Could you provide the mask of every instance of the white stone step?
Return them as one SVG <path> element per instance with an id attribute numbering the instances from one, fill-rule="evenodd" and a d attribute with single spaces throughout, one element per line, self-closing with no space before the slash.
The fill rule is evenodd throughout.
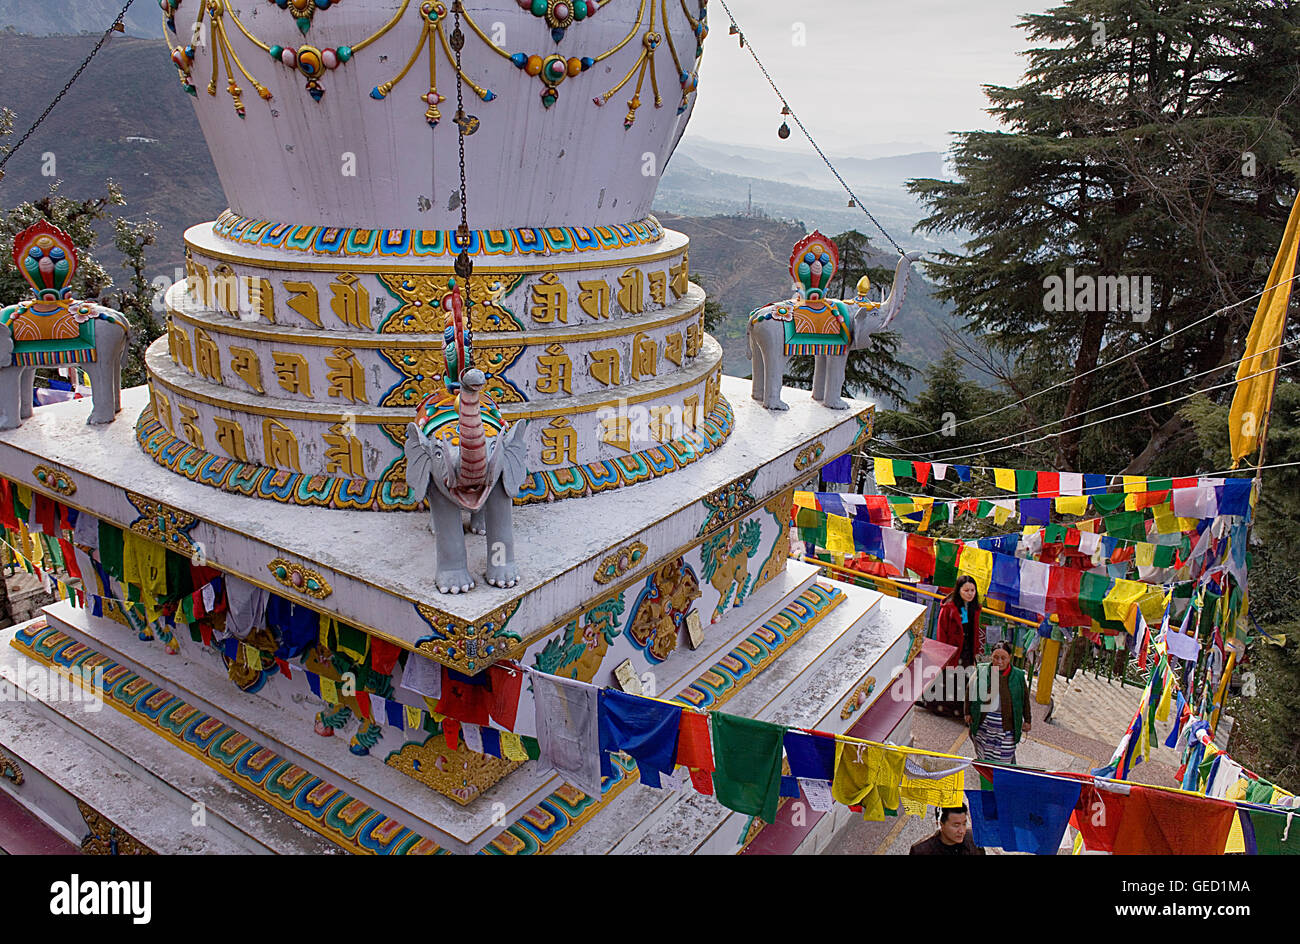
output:
<path id="1" fill-rule="evenodd" d="M 160 739 L 106 705 L 83 698 L 67 699 L 70 686 L 62 686 L 63 697 L 47 682 L 49 669 L 7 644 L 18 628 L 0 630 L 0 673 L 9 683 L 9 697 L 0 708 L 0 744 L 23 766 L 23 784 L 0 781 L 16 800 L 76 845 L 89 831 L 75 801 L 80 800 L 150 849 L 161 854 L 320 854 L 340 851 L 335 846 L 243 790 L 196 759 Z"/>

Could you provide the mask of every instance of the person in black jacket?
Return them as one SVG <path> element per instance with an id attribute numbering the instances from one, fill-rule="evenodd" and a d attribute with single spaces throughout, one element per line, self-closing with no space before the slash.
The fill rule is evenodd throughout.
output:
<path id="1" fill-rule="evenodd" d="M 984 850 L 974 844 L 969 827 L 968 811 L 966 805 L 958 807 L 942 808 L 939 813 L 939 828 L 934 835 L 911 846 L 908 855 L 984 855 Z"/>

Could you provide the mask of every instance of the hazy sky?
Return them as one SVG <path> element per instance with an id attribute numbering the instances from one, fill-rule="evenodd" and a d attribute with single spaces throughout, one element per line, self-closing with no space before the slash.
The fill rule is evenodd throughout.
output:
<path id="1" fill-rule="evenodd" d="M 751 0 L 726 0 L 774 81 L 827 152 L 872 157 L 918 149 L 947 150 L 950 131 L 993 127 L 980 86 L 987 84 L 1015 84 L 1023 72 L 1026 37 L 1016 26 L 1020 13 L 1040 12 L 1058 4 L 1044 0 Z M 791 121 L 792 136 L 783 143 L 775 133 L 781 122 L 780 105 L 747 50 L 741 50 L 720 2 L 709 6 L 710 33 L 705 45 L 698 100 L 688 135 L 773 147 L 809 147 Z M 805 27 L 806 46 L 795 46 L 796 23 Z"/>

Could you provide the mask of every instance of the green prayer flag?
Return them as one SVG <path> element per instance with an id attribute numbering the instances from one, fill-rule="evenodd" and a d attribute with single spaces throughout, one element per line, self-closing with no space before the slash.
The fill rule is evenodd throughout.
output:
<path id="1" fill-rule="evenodd" d="M 194 592 L 195 588 L 189 559 L 167 548 L 165 552 L 166 582 L 166 591 L 165 600 L 174 601 L 188 596 Z"/>
<path id="2" fill-rule="evenodd" d="M 978 503 L 976 513 L 977 517 L 983 518 L 991 516 L 993 512 L 994 506 L 991 501 L 982 500 Z"/>
<path id="3" fill-rule="evenodd" d="M 1035 471 L 1015 470 L 1016 493 L 1020 496 L 1033 496 L 1037 494 L 1037 474 Z"/>
<path id="4" fill-rule="evenodd" d="M 1145 536 L 1144 517 L 1141 511 L 1129 511 L 1108 516 L 1104 520 L 1107 535 L 1125 540 L 1141 541 Z"/>
<path id="5" fill-rule="evenodd" d="M 1113 651 L 1117 648 L 1116 637 L 1113 635 L 1103 635 L 1101 638 L 1104 649 L 1108 651 Z"/>
<path id="6" fill-rule="evenodd" d="M 904 477 L 909 478 L 914 478 L 914 468 L 911 461 L 898 460 L 896 459 L 892 461 L 892 469 L 895 479 Z"/>
<path id="7" fill-rule="evenodd" d="M 1261 779 L 1250 781 L 1248 785 L 1245 798 L 1248 802 L 1257 803 L 1268 804 L 1272 797 L 1274 787 L 1270 782 Z"/>
<path id="8" fill-rule="evenodd" d="M 1090 572 L 1084 572 L 1081 576 L 1080 582 L 1079 597 L 1080 610 L 1086 615 L 1100 622 L 1106 618 L 1103 601 L 1107 593 L 1114 584 L 1108 576 Z"/>
<path id="9" fill-rule="evenodd" d="M 956 543 L 948 541 L 936 541 L 935 546 L 935 570 L 933 581 L 934 585 L 946 589 L 954 586 L 957 576 L 957 567 L 958 547 Z"/>
<path id="10" fill-rule="evenodd" d="M 111 577 L 119 581 L 123 580 L 123 546 L 124 540 L 122 531 L 115 525 L 101 520 L 98 525 L 99 547 L 99 560 L 106 573 Z"/>
<path id="11" fill-rule="evenodd" d="M 930 524 L 935 524 L 949 521 L 949 505 L 945 502 L 936 502 L 933 506 Z"/>
<path id="12" fill-rule="evenodd" d="M 795 526 L 802 528 L 814 528 L 818 526 L 820 512 L 815 508 L 797 507 L 795 515 Z"/>
<path id="13" fill-rule="evenodd" d="M 1172 488 L 1172 478 L 1148 478 L 1147 483 L 1147 490 L 1152 492 L 1168 490 Z"/>
<path id="14" fill-rule="evenodd" d="M 1155 549 L 1153 563 L 1154 566 L 1163 568 L 1172 566 L 1174 562 L 1176 549 L 1172 546 L 1168 545 L 1157 545 Z"/>
<path id="15" fill-rule="evenodd" d="M 1103 494 L 1091 496 L 1091 501 L 1094 508 L 1100 515 L 1109 515 L 1123 508 L 1127 497 L 1124 493 L 1117 494 Z"/>
<path id="16" fill-rule="evenodd" d="M 1065 540 L 1067 532 L 1066 526 L 1059 524 L 1050 524 L 1045 528 L 1044 541 L 1050 544 L 1061 543 Z"/>
<path id="17" fill-rule="evenodd" d="M 1292 828 L 1288 831 L 1289 819 L 1288 814 L 1257 810 L 1243 811 L 1241 815 L 1249 818 L 1253 831 L 1257 853 L 1261 855 L 1300 855 L 1300 828 Z M 1283 834 L 1287 835 L 1287 839 L 1283 841 Z"/>
<path id="18" fill-rule="evenodd" d="M 537 760 L 540 756 L 540 748 L 538 738 L 526 736 L 521 736 L 522 745 L 530 760 Z"/>
<path id="19" fill-rule="evenodd" d="M 715 768 L 713 779 L 717 800 L 728 809 L 763 819 L 767 824 L 774 822 L 779 804 L 784 727 L 766 722 L 712 712 L 712 734 Z"/>

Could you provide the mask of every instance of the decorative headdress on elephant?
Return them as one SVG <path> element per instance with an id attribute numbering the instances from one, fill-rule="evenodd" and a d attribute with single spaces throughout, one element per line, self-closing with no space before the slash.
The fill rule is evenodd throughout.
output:
<path id="1" fill-rule="evenodd" d="M 823 234 L 816 230 L 795 243 L 790 260 L 790 276 L 800 288 L 800 296 L 806 299 L 823 299 L 839 267 L 839 252 L 834 243 Z"/>
<path id="2" fill-rule="evenodd" d="M 70 282 L 78 266 L 78 253 L 69 234 L 45 220 L 41 220 L 17 234 L 14 241 L 12 257 L 21 275 L 31 286 L 37 299 L 43 301 L 71 300 Z"/>

